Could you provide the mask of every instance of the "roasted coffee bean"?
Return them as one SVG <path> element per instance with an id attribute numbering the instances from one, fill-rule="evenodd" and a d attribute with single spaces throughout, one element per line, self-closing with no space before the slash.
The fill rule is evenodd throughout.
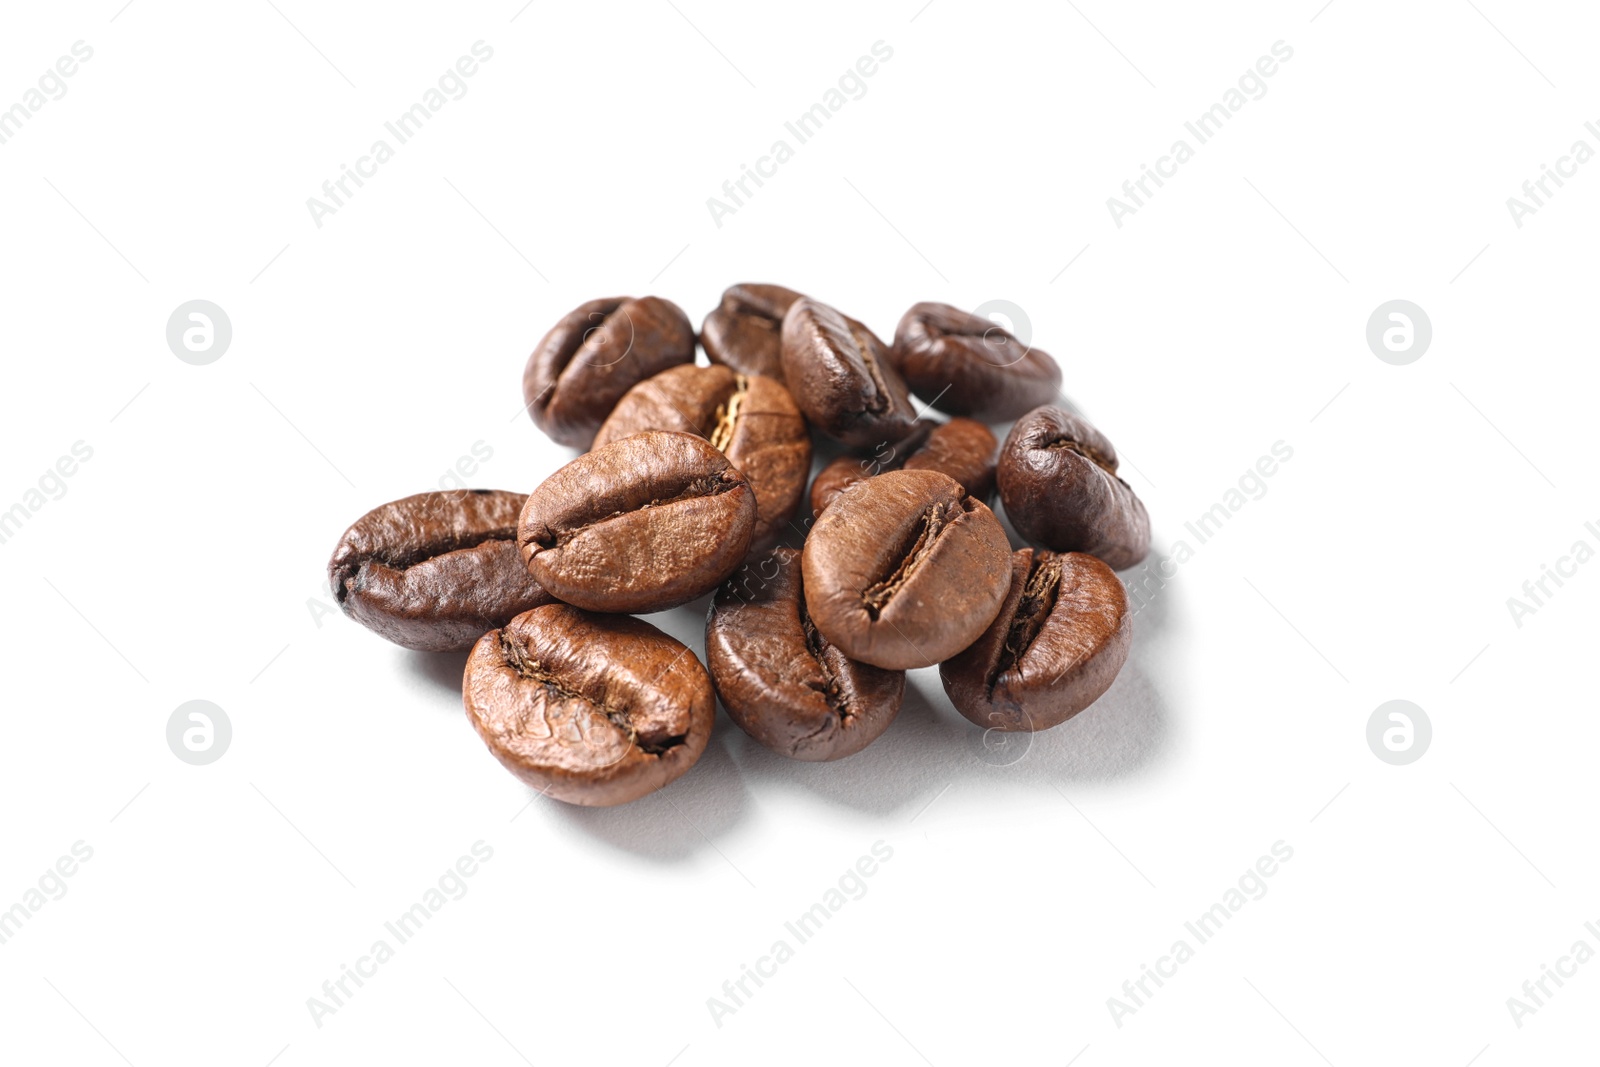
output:
<path id="1" fill-rule="evenodd" d="M 926 402 L 948 412 L 993 421 L 1007 421 L 1055 398 L 1061 385 L 1061 371 L 1052 356 L 1029 346 L 993 321 L 942 303 L 916 303 L 902 318 L 897 326 L 892 358 L 912 391 Z"/>
<path id="2" fill-rule="evenodd" d="M 1020 535 L 1057 552 L 1085 552 L 1100 558 L 1115 570 L 1130 568 L 1145 558 L 1150 546 L 1150 523 L 1146 510 L 1129 485 L 1117 475 L 1118 460 L 1111 442 L 1090 423 L 1060 407 L 1048 406 L 1036 409 L 1015 423 L 1002 449 L 997 471 L 1000 494 L 1007 514 Z"/>
<path id="3" fill-rule="evenodd" d="M 809 498 L 813 516 L 819 516 L 838 495 L 854 485 L 887 471 L 902 469 L 908 457 L 921 448 L 937 425 L 933 420 L 919 419 L 913 425 L 911 432 L 900 440 L 890 444 L 875 446 L 867 456 L 841 455 L 825 465 L 812 482 Z"/>
<path id="4" fill-rule="evenodd" d="M 1025 548 L 1014 553 L 1010 589 L 995 621 L 970 648 L 940 665 L 941 680 L 950 699 L 966 718 L 981 726 L 1006 731 L 1038 731 L 1058 725 L 1089 706 L 1109 688 L 1127 659 L 1131 641 L 1131 616 L 1124 587 L 1104 561 L 1082 553 L 1061 554 Z"/>
<path id="5" fill-rule="evenodd" d="M 938 663 L 966 648 L 987 628 L 1002 604 L 1010 579 L 1010 547 L 1003 529 L 991 511 L 948 476 L 932 471 L 900 470 L 872 477 L 839 496 L 820 516 L 804 545 L 802 559 L 803 587 L 807 609 L 816 628 L 848 657 L 889 669 L 909 669 Z"/>
<path id="6" fill-rule="evenodd" d="M 592 614 L 565 604 L 551 604 L 519 615 L 506 626 L 483 635 L 471 652 L 463 680 L 463 699 L 470 721 L 495 757 L 518 778 L 540 792 L 575 805 L 608 806 L 635 800 L 672 782 L 694 765 L 708 744 L 715 713 L 715 694 L 704 667 L 686 646 L 646 622 L 626 616 Z"/>
<path id="7" fill-rule="evenodd" d="M 921 448 L 912 453 L 905 462 L 904 470 L 932 470 L 947 474 L 963 486 L 968 494 L 987 504 L 993 495 L 998 441 L 991 430 L 982 423 L 964 417 L 955 417 L 935 429 Z"/>
<path id="8" fill-rule="evenodd" d="M 851 447 L 869 447 L 880 442 L 900 440 L 910 433 L 916 417 L 904 382 L 889 358 L 888 347 L 863 325 L 812 299 L 800 298 L 787 311 L 782 330 L 782 358 L 785 381 L 809 422 L 824 434 Z"/>
<path id="9" fill-rule="evenodd" d="M 911 435 L 892 446 L 877 450 L 868 458 L 839 457 L 823 468 L 811 486 L 810 501 L 814 514 L 819 514 L 840 492 L 865 479 L 890 469 L 934 470 L 951 476 L 973 496 L 987 504 L 993 494 L 998 441 L 988 427 L 974 420 L 958 417 L 942 424 L 920 419 Z"/>
<path id="10" fill-rule="evenodd" d="M 791 521 L 802 497 L 811 464 L 811 440 L 806 423 L 789 393 L 779 382 L 765 376 L 737 373 L 728 367 L 685 365 L 669 369 L 633 387 L 621 400 L 594 439 L 597 448 L 631 434 L 653 429 L 693 433 L 706 438 L 747 478 L 756 500 L 757 515 L 751 548 L 756 553 L 772 546 Z"/>
<path id="11" fill-rule="evenodd" d="M 561 601 L 594 611 L 644 613 L 671 608 L 711 591 L 735 570 L 746 556 L 755 523 L 755 497 L 743 475 L 705 439 L 686 433 L 650 431 L 623 438 L 578 457 L 551 475 L 530 495 L 519 519 L 518 540 L 524 562 L 541 584 Z"/>
<path id="12" fill-rule="evenodd" d="M 724 290 L 719 306 L 707 315 L 701 327 L 701 343 L 712 363 L 724 365 L 744 374 L 759 375 L 783 381 L 781 354 L 781 332 L 784 315 L 801 294 L 777 285 L 744 282 Z"/>
<path id="13" fill-rule="evenodd" d="M 586 302 L 562 318 L 540 341 L 528 359 L 523 378 L 524 400 L 535 423 L 557 442 L 578 449 L 588 448 L 594 435 L 619 399 L 635 384 L 673 365 L 694 362 L 695 336 L 687 316 L 674 303 L 657 297 L 600 299 Z"/>
<path id="14" fill-rule="evenodd" d="M 429 492 L 400 499 L 370 511 L 344 532 L 327 567 L 333 595 L 349 617 L 396 644 L 419 651 L 451 651 L 468 649 L 486 631 L 503 625 L 515 615 L 554 600 L 527 571 L 516 548 L 517 519 L 527 497 L 520 493 L 484 490 Z"/>
<path id="15" fill-rule="evenodd" d="M 905 685 L 905 672 L 885 670 L 849 659 L 814 628 L 804 603 L 798 551 L 781 547 L 738 571 L 719 589 L 706 624 L 707 663 L 719 696 L 734 722 L 764 746 L 784 756 L 807 761 L 833 760 L 857 753 L 882 734 L 899 712 Z"/>

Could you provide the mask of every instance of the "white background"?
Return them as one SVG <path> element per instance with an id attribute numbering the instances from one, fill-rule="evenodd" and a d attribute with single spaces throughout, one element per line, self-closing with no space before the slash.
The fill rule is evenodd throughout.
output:
<path id="1" fill-rule="evenodd" d="M 1505 603 L 1600 522 L 1593 472 L 1595 231 L 1600 163 L 1588 165 L 1518 229 L 1505 202 L 1600 119 L 1593 13 L 1576 4 L 1318 2 L 1075 6 L 951 0 L 763 6 L 727 2 L 368 4 L 100 0 L 9 8 L 0 41 L 0 106 L 12 105 L 79 39 L 95 54 L 0 151 L 6 375 L 0 509 L 11 507 L 79 440 L 94 453 L 0 550 L 8 604 L 0 909 L 18 902 L 78 840 L 94 854 L 0 951 L 0 1056 L 9 1062 L 172 1064 L 876 1062 L 1406 1064 L 1570 1063 L 1592 1058 L 1600 962 L 1587 964 L 1519 1027 L 1505 1002 L 1600 924 L 1600 867 L 1593 856 L 1597 563 L 1584 566 L 1518 627 Z M 887 335 L 913 301 L 1013 301 L 1064 368 L 1067 391 L 1126 454 L 1164 556 L 1183 539 L 1196 551 L 1138 619 L 1134 657 L 1107 698 L 1009 763 L 989 753 L 923 670 L 889 734 L 839 765 L 790 764 L 761 750 L 723 719 L 701 764 L 666 791 L 619 810 L 581 810 L 532 796 L 489 757 L 459 708 L 459 657 L 408 654 L 328 612 L 324 562 L 344 526 L 378 503 L 432 487 L 480 441 L 493 452 L 472 483 L 526 491 L 569 458 L 518 413 L 524 355 L 556 317 L 592 296 L 659 293 L 700 319 L 728 283 L 776 281 L 828 300 Z M 1115 226 L 1105 204 L 1281 39 L 1294 58 L 1136 214 Z M 428 926 L 318 1027 L 306 1005 L 480 839 L 494 855 Z M 480 39 L 494 57 L 320 229 L 305 206 Z M 881 39 L 894 53 L 824 128 L 719 228 L 705 205 Z M 719 1027 L 706 1006 L 879 840 L 894 854 L 827 926 Z M 1120 1027 L 1107 1005 L 1280 840 L 1294 857 Z M 209 367 L 181 363 L 165 344 L 167 316 L 190 299 L 214 300 L 232 318 L 232 347 Z M 194 768 L 167 750 L 166 719 L 191 698 L 224 707 L 234 735 L 222 760 Z M 1373 309 L 1400 297 L 1427 310 L 1433 345 L 1408 367 L 1381 363 L 1363 336 Z M 1397 697 L 1427 711 L 1434 741 L 1419 762 L 1390 767 L 1367 749 L 1368 716 Z M 1294 457 L 1203 547 L 1185 529 L 1280 440 Z M 704 601 L 653 620 L 700 648 Z"/>

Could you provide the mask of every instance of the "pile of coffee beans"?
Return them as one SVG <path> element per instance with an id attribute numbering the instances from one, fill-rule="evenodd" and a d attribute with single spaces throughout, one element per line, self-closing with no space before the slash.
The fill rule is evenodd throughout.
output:
<path id="1" fill-rule="evenodd" d="M 348 528 L 328 565 L 333 593 L 349 616 L 392 642 L 421 651 L 470 650 L 462 688 L 468 718 L 498 761 L 539 792 L 577 805 L 618 805 L 660 789 L 691 768 L 709 743 L 719 697 L 731 720 L 763 746 L 795 760 L 827 761 L 855 754 L 886 732 L 900 709 L 908 670 L 936 665 L 954 708 L 985 729 L 1034 732 L 1060 724 L 1101 697 L 1126 662 L 1131 640 L 1129 603 L 1115 571 L 1138 564 L 1150 550 L 1149 516 L 1118 470 L 1112 442 L 1060 400 L 1060 366 L 991 321 L 939 303 L 918 303 L 903 315 L 891 345 L 839 310 L 774 284 L 731 286 L 698 331 L 709 365 L 696 365 L 697 334 L 680 307 L 659 297 L 590 300 L 563 317 L 535 347 L 522 376 L 527 411 L 554 441 L 583 451 L 529 494 L 479 490 L 420 493 L 376 508 Z M 711 593 L 703 665 L 690 648 L 636 616 L 678 607 Z M 1015 549 L 990 505 L 997 490 L 1007 518 L 1029 545 Z M 921 418 L 912 396 L 952 417 Z M 815 450 L 837 454 L 810 480 Z M 1002 445 L 986 423 L 1013 423 Z"/>

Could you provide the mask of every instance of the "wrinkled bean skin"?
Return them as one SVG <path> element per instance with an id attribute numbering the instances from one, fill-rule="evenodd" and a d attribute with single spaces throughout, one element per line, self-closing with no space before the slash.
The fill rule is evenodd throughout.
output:
<path id="1" fill-rule="evenodd" d="M 592 614 L 565 604 L 551 604 L 517 616 L 503 628 L 482 635 L 469 656 L 463 683 L 463 701 L 470 721 L 493 755 L 519 779 L 541 792 L 573 805 L 608 806 L 629 802 L 662 788 L 690 769 L 707 746 L 715 714 L 715 697 L 708 673 L 686 646 L 644 621 L 625 616 Z"/>
<path id="2" fill-rule="evenodd" d="M 672 368 L 633 387 L 621 400 L 594 439 L 596 449 L 630 434 L 651 430 L 670 430 L 692 433 L 710 440 L 748 480 L 756 499 L 757 517 L 750 550 L 759 553 L 776 543 L 799 507 L 811 465 L 811 439 L 805 421 L 787 390 L 772 378 L 738 373 L 728 367 L 684 365 Z"/>
<path id="3" fill-rule="evenodd" d="M 343 534 L 327 566 L 331 590 L 346 615 L 396 644 L 419 651 L 458 651 L 470 648 L 485 631 L 502 626 L 516 615 L 553 599 L 526 570 L 516 549 L 516 522 L 526 497 L 519 493 L 482 490 L 419 493 L 376 508 L 356 522 Z"/>
<path id="4" fill-rule="evenodd" d="M 890 360 L 888 348 L 867 327 L 812 299 L 802 298 L 791 304 L 782 328 L 782 358 L 785 381 L 808 422 L 820 432 L 852 448 L 871 447 L 881 442 L 902 440 L 912 430 L 916 417 L 905 383 Z"/>
<path id="5" fill-rule="evenodd" d="M 618 400 L 635 384 L 671 366 L 694 361 L 695 333 L 685 313 L 672 302 L 656 297 L 618 298 L 590 300 L 564 316 L 540 341 L 528 359 L 522 380 L 526 407 L 537 426 L 557 442 L 578 449 L 585 449 Z"/>
<path id="6" fill-rule="evenodd" d="M 958 416 L 942 424 L 920 419 L 912 434 L 902 441 L 877 451 L 868 458 L 839 457 L 824 467 L 813 482 L 810 497 L 813 514 L 819 514 L 841 492 L 853 485 L 886 470 L 933 470 L 951 476 L 974 497 L 988 504 L 993 494 L 998 441 L 986 425 Z"/>
<path id="7" fill-rule="evenodd" d="M 942 303 L 925 302 L 914 305 L 900 320 L 895 335 L 892 357 L 912 391 L 920 398 L 946 412 L 994 422 L 1009 421 L 1055 398 L 1061 386 L 1061 371 L 1055 360 L 1043 351 L 1030 347 L 993 321 Z"/>
<path id="8" fill-rule="evenodd" d="M 1108 565 L 1095 557 L 1080 553 L 1059 554 L 1026 548 L 1014 553 L 1011 583 L 1004 604 L 992 624 L 971 647 L 940 665 L 941 681 L 954 706 L 970 721 L 985 728 L 1006 731 L 1039 731 L 1059 725 L 1089 706 L 1111 686 L 1126 661 L 1131 644 L 1131 616 L 1124 587 Z"/>
<path id="9" fill-rule="evenodd" d="M 1048 406 L 1037 409 L 1015 423 L 1002 448 L 996 476 L 1006 513 L 1021 535 L 1056 552 L 1084 552 L 1098 557 L 1115 570 L 1123 570 L 1144 560 L 1150 548 L 1150 523 L 1146 509 L 1128 484 L 1117 475 L 1118 459 L 1109 440 L 1085 420 L 1059 407 Z"/>
<path id="10" fill-rule="evenodd" d="M 712 363 L 726 366 L 746 375 L 760 375 L 782 382 L 784 378 L 781 357 L 781 332 L 784 315 L 801 294 L 781 286 L 757 283 L 742 283 L 725 289 L 719 306 L 707 315 L 701 326 L 701 343 Z"/>
<path id="11" fill-rule="evenodd" d="M 852 661 L 814 629 L 802 596 L 799 551 L 780 547 L 767 556 L 748 564 L 720 588 L 707 619 L 706 640 L 707 662 L 715 686 L 732 721 L 769 750 L 790 758 L 809 761 L 835 760 L 858 752 L 882 734 L 898 713 L 905 689 L 905 674 Z"/>
<path id="12" fill-rule="evenodd" d="M 816 629 L 850 658 L 894 671 L 928 666 L 955 655 L 976 640 L 999 610 L 1010 583 L 1010 546 L 995 515 L 948 476 L 932 471 L 890 471 L 860 483 L 836 498 L 818 519 L 802 550 L 802 579 L 807 608 Z"/>
<path id="13" fill-rule="evenodd" d="M 685 433 L 648 431 L 623 438 L 580 456 L 554 473 L 530 495 L 519 519 L 518 540 L 524 562 L 543 587 L 564 602 L 597 612 L 646 613 L 677 606 L 713 590 L 738 567 L 746 556 L 755 524 L 756 500 L 745 477 L 703 438 Z"/>

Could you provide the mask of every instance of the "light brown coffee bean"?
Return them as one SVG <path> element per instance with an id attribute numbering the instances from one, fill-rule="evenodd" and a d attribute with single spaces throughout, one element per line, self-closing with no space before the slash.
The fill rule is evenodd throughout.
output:
<path id="1" fill-rule="evenodd" d="M 1010 580 L 1010 548 L 1003 529 L 989 509 L 948 476 L 932 471 L 888 471 L 840 495 L 819 517 L 803 548 L 802 571 L 807 607 L 815 627 L 848 657 L 888 669 L 910 669 L 938 663 L 970 645 L 990 625 L 1005 596 Z"/>
<path id="2" fill-rule="evenodd" d="M 543 587 L 566 603 L 600 612 L 645 613 L 674 607 L 711 591 L 737 568 L 747 554 L 755 522 L 755 498 L 745 477 L 703 438 L 685 433 L 651 431 L 628 436 L 579 457 L 555 472 L 531 494 L 520 516 L 518 539 L 524 562 Z"/>
<path id="3" fill-rule="evenodd" d="M 620 401 L 595 438 L 596 449 L 628 435 L 649 430 L 671 430 L 704 436 L 747 478 L 756 499 L 757 517 L 750 551 L 759 553 L 772 546 L 787 528 L 802 498 L 811 463 L 812 449 L 808 427 L 789 393 L 779 382 L 765 376 L 740 374 L 727 367 L 685 365 L 669 369 L 633 387 Z"/>
<path id="4" fill-rule="evenodd" d="M 1131 615 L 1123 584 L 1105 563 L 1090 555 L 1023 548 L 1014 554 L 1012 580 L 1003 606 L 991 625 L 971 647 L 940 665 L 941 680 L 950 699 L 966 718 L 982 727 L 1007 731 L 1039 731 L 1059 725 L 1093 703 L 1110 687 L 1126 661 L 1131 644 Z"/>
<path id="5" fill-rule="evenodd" d="M 564 604 L 551 604 L 519 615 L 503 628 L 483 635 L 468 658 L 462 695 L 469 719 L 494 756 L 519 779 L 544 794 L 575 805 L 608 806 L 633 801 L 681 777 L 699 758 L 709 741 L 715 712 L 715 694 L 705 669 L 686 646 L 646 622 L 626 616 L 592 614 Z"/>

